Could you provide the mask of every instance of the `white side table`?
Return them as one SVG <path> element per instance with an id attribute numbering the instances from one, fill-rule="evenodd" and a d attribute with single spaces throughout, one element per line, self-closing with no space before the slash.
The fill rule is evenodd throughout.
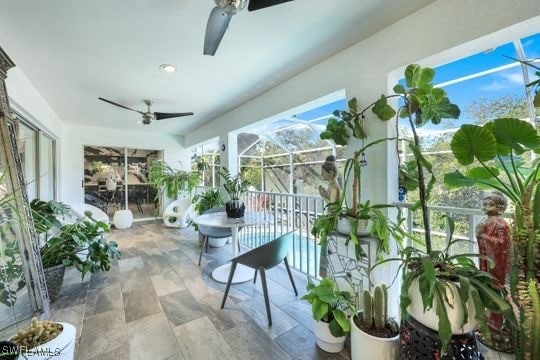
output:
<path id="1" fill-rule="evenodd" d="M 270 214 L 259 212 L 254 212 L 246 211 L 244 217 L 239 219 L 232 219 L 227 217 L 225 212 L 221 212 L 205 214 L 197 217 L 192 220 L 196 224 L 201 225 L 217 227 L 231 228 L 232 236 L 232 244 L 233 258 L 238 256 L 238 231 L 239 227 L 245 227 L 273 222 L 273 218 Z M 253 279 L 254 275 L 254 270 L 239 263 L 236 268 L 234 277 L 231 283 L 242 283 Z M 217 281 L 221 283 L 227 283 L 231 266 L 230 262 L 216 268 L 212 273 L 212 277 Z"/>
<path id="2" fill-rule="evenodd" d="M 116 229 L 120 229 L 121 230 L 130 228 L 133 222 L 133 214 L 131 210 L 118 210 L 114 213 L 113 222 L 114 224 Z"/>

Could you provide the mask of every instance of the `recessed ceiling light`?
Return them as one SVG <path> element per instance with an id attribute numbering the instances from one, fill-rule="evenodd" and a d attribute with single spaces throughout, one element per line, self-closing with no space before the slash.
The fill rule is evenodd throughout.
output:
<path id="1" fill-rule="evenodd" d="M 174 65 L 170 64 L 162 64 L 158 67 L 160 67 L 160 69 L 168 73 L 174 73 L 176 71 L 176 67 Z"/>

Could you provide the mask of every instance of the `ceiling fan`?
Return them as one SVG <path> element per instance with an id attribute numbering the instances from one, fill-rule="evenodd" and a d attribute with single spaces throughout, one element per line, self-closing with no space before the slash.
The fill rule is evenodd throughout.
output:
<path id="1" fill-rule="evenodd" d="M 207 25 L 206 30 L 204 46 L 204 55 L 209 55 L 214 56 L 216 51 L 233 16 L 239 11 L 243 10 L 248 2 L 248 0 L 214 0 L 217 6 L 213 8 L 210 14 Z M 294 0 L 249 0 L 248 10 L 253 11 L 280 4 Z"/>
<path id="2" fill-rule="evenodd" d="M 152 120 L 160 120 L 179 117 L 195 115 L 193 112 L 173 113 L 151 112 L 151 108 L 152 100 L 142 100 L 147 106 L 147 110 L 146 112 L 133 109 L 104 98 L 100 97 L 98 99 L 116 106 L 129 110 L 136 112 L 142 115 L 142 124 L 146 125 L 150 124 Z"/>

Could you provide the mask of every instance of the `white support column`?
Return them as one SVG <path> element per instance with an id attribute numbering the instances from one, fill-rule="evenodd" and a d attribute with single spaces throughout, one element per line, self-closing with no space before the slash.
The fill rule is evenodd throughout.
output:
<path id="1" fill-rule="evenodd" d="M 232 176 L 237 175 L 239 171 L 238 164 L 237 138 L 237 135 L 234 131 L 220 136 L 220 140 L 221 146 L 220 150 L 221 152 L 220 162 L 221 166 L 226 166 Z"/>

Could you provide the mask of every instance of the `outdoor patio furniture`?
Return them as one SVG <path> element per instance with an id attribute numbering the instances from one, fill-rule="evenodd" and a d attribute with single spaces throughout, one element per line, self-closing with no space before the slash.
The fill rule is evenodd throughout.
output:
<path id="1" fill-rule="evenodd" d="M 219 239 L 223 238 L 232 237 L 232 232 L 231 228 L 225 227 L 216 227 L 204 225 L 198 225 L 199 231 L 202 235 L 203 241 L 201 248 L 198 264 L 200 266 L 202 258 L 203 250 L 208 253 L 208 246 L 209 238 L 214 238 Z M 207 214 L 221 212 L 225 211 L 225 207 L 219 207 L 205 210 L 202 214 Z M 240 251 L 240 245 L 238 242 L 238 251 Z"/>
<path id="2" fill-rule="evenodd" d="M 163 221 L 165 226 L 169 227 L 184 228 L 188 226 L 188 215 L 192 206 L 190 197 L 182 197 L 174 201 L 168 205 L 165 209 L 163 213 Z"/>
<path id="3" fill-rule="evenodd" d="M 284 262 L 287 271 L 296 296 L 298 296 L 298 292 L 296 288 L 288 262 L 287 257 L 288 250 L 291 246 L 293 238 L 293 232 L 289 232 L 266 244 L 249 251 L 232 259 L 232 266 L 229 274 L 229 278 L 221 305 L 221 309 L 223 309 L 227 298 L 237 265 L 240 264 L 255 269 L 254 284 L 259 270 L 260 270 L 262 284 L 265 303 L 269 326 L 272 326 L 272 321 L 270 309 L 266 277 L 266 271 L 276 266 L 282 262 Z"/>

